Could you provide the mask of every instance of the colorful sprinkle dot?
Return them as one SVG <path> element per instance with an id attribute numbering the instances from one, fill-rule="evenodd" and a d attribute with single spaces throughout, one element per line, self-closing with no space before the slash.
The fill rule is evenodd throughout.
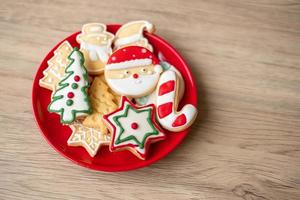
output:
<path id="1" fill-rule="evenodd" d="M 77 89 L 78 88 L 78 84 L 74 83 L 73 82 L 71 86 L 73 90 L 74 89 Z"/>
<path id="2" fill-rule="evenodd" d="M 71 106 L 73 104 L 73 100 L 70 100 L 70 99 L 66 101 L 66 105 L 69 106 Z"/>
<path id="3" fill-rule="evenodd" d="M 146 53 L 147 51 L 144 47 L 141 51 L 142 53 Z"/>
<path id="4" fill-rule="evenodd" d="M 74 97 L 74 93 L 72 92 L 70 92 L 67 94 L 68 98 L 73 98 Z"/>
<path id="5" fill-rule="evenodd" d="M 75 77 L 74 75 L 74 81 L 76 81 L 76 82 L 80 81 L 80 76 L 76 75 Z"/>
<path id="6" fill-rule="evenodd" d="M 135 130 L 138 128 L 138 124 L 135 122 L 134 121 L 131 125 L 131 128 Z"/>

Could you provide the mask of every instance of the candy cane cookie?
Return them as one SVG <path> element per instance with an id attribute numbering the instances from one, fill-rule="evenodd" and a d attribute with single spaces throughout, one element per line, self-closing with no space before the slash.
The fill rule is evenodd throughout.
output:
<path id="1" fill-rule="evenodd" d="M 191 125 L 195 119 L 197 115 L 197 111 L 196 107 L 191 104 L 187 104 L 179 111 L 177 111 L 179 100 L 179 81 L 178 77 L 174 71 L 165 71 L 161 76 L 157 86 L 156 93 L 157 118 L 161 126 L 166 129 L 172 132 L 176 132 L 183 131 Z"/>

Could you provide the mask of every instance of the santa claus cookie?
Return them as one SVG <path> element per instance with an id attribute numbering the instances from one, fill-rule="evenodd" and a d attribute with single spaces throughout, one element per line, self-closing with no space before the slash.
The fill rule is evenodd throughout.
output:
<path id="1" fill-rule="evenodd" d="M 155 88 L 159 79 L 162 69 L 156 56 L 146 48 L 138 46 L 129 46 L 120 49 L 114 52 L 110 57 L 105 68 L 105 78 L 107 82 L 111 89 L 117 93 L 117 94 L 135 98 L 144 96 L 150 94 Z"/>
<path id="2" fill-rule="evenodd" d="M 48 107 L 49 112 L 53 112 L 59 114 L 61 118 L 61 124 L 69 124 L 73 122 L 77 118 L 82 117 L 88 115 L 91 111 L 90 104 L 87 93 L 87 89 L 89 85 L 88 75 L 85 68 L 83 64 L 84 60 L 82 53 L 75 47 L 68 57 L 70 63 L 67 67 L 65 71 L 65 76 L 59 83 L 57 89 L 52 96 L 52 100 Z"/>
<path id="3" fill-rule="evenodd" d="M 103 117 L 109 128 L 111 132 L 111 137 L 110 150 L 113 151 L 128 150 L 135 154 L 139 158 L 145 160 L 147 156 L 149 145 L 152 143 L 165 139 L 165 135 L 156 123 L 155 120 L 155 108 L 153 104 L 142 107 L 139 107 L 131 103 L 127 98 L 123 96 L 120 108 L 113 112 Z"/>
<path id="4" fill-rule="evenodd" d="M 103 72 L 104 68 L 105 65 L 109 57 L 112 52 L 111 46 L 114 36 L 113 34 L 106 31 L 106 25 L 99 23 L 88 23 L 90 24 L 85 24 L 82 28 L 82 32 L 78 35 L 76 39 L 79 44 L 80 42 L 80 49 L 83 53 L 85 58 L 85 63 L 84 63 L 86 68 L 90 74 L 99 74 Z"/>
<path id="5" fill-rule="evenodd" d="M 114 46 L 115 50 L 126 46 L 134 46 L 132 45 L 140 46 L 144 47 L 151 51 L 153 51 L 152 45 L 150 44 L 149 43 L 147 39 L 143 36 L 143 32 L 146 31 L 150 33 L 154 33 L 155 31 L 154 25 L 147 21 L 146 21 L 140 20 L 142 21 L 133 21 L 125 24 L 121 26 L 121 27 L 116 33 L 115 39 L 114 42 Z"/>

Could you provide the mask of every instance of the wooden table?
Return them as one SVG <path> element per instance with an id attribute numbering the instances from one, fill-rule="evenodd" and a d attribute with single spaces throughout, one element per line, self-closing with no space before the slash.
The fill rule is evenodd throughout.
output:
<path id="1" fill-rule="evenodd" d="M 0 153 L 0 199 L 130 199 L 167 199 L 266 200 L 300 200 L 300 4 L 299 0 L 269 0 L 259 1 L 253 0 L 171 1 L 134 1 L 130 0 L 118 1 L 46 1 L 0 0 L 0 43 L 0 79 L 1 85 L 0 110 L 1 142 Z M 82 24 L 89 22 L 122 23 L 137 19 L 146 19 L 156 24 L 158 34 L 173 44 L 185 58 L 197 81 L 199 97 L 199 115 L 189 135 L 179 147 L 166 158 L 146 168 L 123 173 L 108 173 L 91 171 L 76 165 L 63 158 L 50 147 L 41 136 L 35 123 L 31 108 L 31 87 L 35 73 L 41 61 L 47 53 L 56 43 L 70 34 L 81 29 Z"/>

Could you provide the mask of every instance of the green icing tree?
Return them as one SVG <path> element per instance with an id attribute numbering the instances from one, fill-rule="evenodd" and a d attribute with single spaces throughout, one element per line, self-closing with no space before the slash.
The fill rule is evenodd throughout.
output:
<path id="1" fill-rule="evenodd" d="M 66 73 L 64 78 L 60 81 L 58 85 L 58 89 L 56 90 L 52 96 L 52 100 L 48 107 L 48 111 L 59 114 L 61 117 L 61 123 L 65 124 L 69 124 L 74 121 L 78 117 L 85 116 L 90 113 L 91 113 L 91 109 L 89 99 L 87 94 L 87 90 L 89 83 L 87 72 L 84 66 L 84 58 L 82 53 L 77 49 L 79 48 L 74 48 L 68 57 L 71 62 L 67 67 L 65 71 Z"/>

